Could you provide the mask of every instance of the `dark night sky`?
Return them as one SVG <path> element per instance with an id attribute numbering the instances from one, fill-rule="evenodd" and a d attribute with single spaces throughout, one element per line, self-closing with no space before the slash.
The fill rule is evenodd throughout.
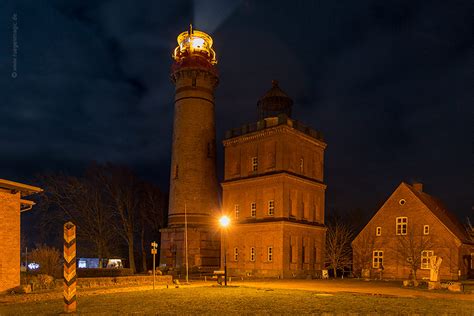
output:
<path id="1" fill-rule="evenodd" d="M 173 107 L 173 86 L 169 78 L 172 51 L 176 45 L 176 36 L 187 28 L 189 23 L 213 36 L 219 62 L 220 84 L 216 92 L 216 114 L 220 175 L 223 167 L 221 141 L 225 130 L 256 120 L 256 101 L 270 88 L 272 79 L 279 79 L 281 87 L 295 100 L 294 117 L 323 132 L 329 145 L 326 152 L 327 212 L 334 208 L 346 212 L 360 207 L 368 214 L 373 213 L 401 181 L 422 181 L 427 192 L 438 197 L 461 218 L 472 214 L 474 191 L 473 170 L 472 7 L 469 1 L 393 1 L 389 0 L 287 1 L 160 1 L 144 0 L 86 1 L 82 0 L 46 1 L 4 1 L 0 2 L 0 74 L 0 178 L 33 183 L 35 174 L 49 170 L 78 174 L 92 160 L 130 165 L 142 176 L 155 182 L 166 192 L 168 184 Z M 17 78 L 12 78 L 13 14 L 17 16 Z"/>

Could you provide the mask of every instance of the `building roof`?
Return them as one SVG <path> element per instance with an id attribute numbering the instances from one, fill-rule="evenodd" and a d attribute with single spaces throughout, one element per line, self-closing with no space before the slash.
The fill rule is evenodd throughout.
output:
<path id="1" fill-rule="evenodd" d="M 20 202 L 20 212 L 29 211 L 35 204 L 33 201 L 23 199 L 23 197 L 42 192 L 43 191 L 41 188 L 33 186 L 12 181 L 3 179 L 0 179 L 0 189 L 4 189 L 9 190 L 13 192 L 19 192 L 21 197 Z"/>
<path id="2" fill-rule="evenodd" d="M 415 196 L 419 198 L 422 203 L 451 231 L 461 242 L 466 243 L 471 243 L 467 234 L 466 230 L 459 221 L 454 214 L 451 213 L 443 204 L 440 200 L 424 192 L 415 189 L 412 185 L 402 182 Z"/>
<path id="3" fill-rule="evenodd" d="M 279 86 L 278 81 L 274 80 L 272 82 L 272 88 L 265 93 L 259 100 L 257 104 L 259 119 L 263 119 L 266 117 L 277 116 L 282 113 L 286 114 L 287 116 L 291 117 L 291 112 L 293 101 Z"/>
<path id="4" fill-rule="evenodd" d="M 21 197 L 28 196 L 34 194 L 39 193 L 43 191 L 41 188 L 25 184 L 3 179 L 0 179 L 0 188 L 15 191 L 20 192 L 21 196 Z"/>

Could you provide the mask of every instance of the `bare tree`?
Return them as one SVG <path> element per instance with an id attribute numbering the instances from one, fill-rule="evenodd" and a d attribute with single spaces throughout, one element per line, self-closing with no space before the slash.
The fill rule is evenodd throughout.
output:
<path id="1" fill-rule="evenodd" d="M 412 278 L 416 280 L 417 279 L 416 272 L 421 268 L 422 258 L 422 251 L 433 248 L 434 244 L 430 235 L 424 235 L 421 233 L 422 229 L 419 229 L 420 233 L 415 235 L 413 228 L 408 231 L 406 235 L 397 235 L 397 242 L 393 249 L 397 255 L 400 261 L 410 268 L 411 272 Z"/>
<path id="2" fill-rule="evenodd" d="M 146 247 L 147 243 L 145 240 L 146 231 L 148 230 L 152 236 L 156 236 L 161 228 L 163 227 L 163 220 L 166 204 L 166 198 L 160 190 L 154 185 L 147 183 L 143 183 L 141 193 L 141 202 L 139 206 L 140 232 L 140 237 L 142 260 L 142 267 L 143 271 L 147 271 L 147 254 Z"/>
<path id="3" fill-rule="evenodd" d="M 58 277 L 61 275 L 61 254 L 58 249 L 44 245 L 37 245 L 35 249 L 34 248 L 30 255 L 30 260 L 35 263 L 39 264 L 39 270 L 40 272 L 51 276 Z"/>
<path id="4" fill-rule="evenodd" d="M 353 263 L 354 269 L 358 268 L 359 269 L 370 269 L 372 262 L 372 258 L 375 247 L 375 235 L 372 229 L 367 229 L 362 231 L 359 235 L 357 239 L 353 244 L 354 245 L 353 250 L 353 258 L 354 262 Z M 356 241 L 358 243 L 355 245 Z"/>
<path id="5" fill-rule="evenodd" d="M 474 227 L 472 223 L 471 222 L 469 217 L 467 217 L 466 221 L 465 230 L 466 228 L 467 235 L 470 240 L 470 241 L 474 242 Z"/>
<path id="6" fill-rule="evenodd" d="M 112 221 L 115 225 L 115 230 L 119 236 L 121 236 L 128 246 L 128 255 L 130 268 L 135 274 L 136 270 L 134 251 L 136 221 L 138 217 L 140 198 L 140 181 L 128 168 L 111 164 L 107 164 L 96 171 L 97 175 L 110 200 L 110 206 L 116 221 Z"/>
<path id="7" fill-rule="evenodd" d="M 337 275 L 337 269 L 344 268 L 350 266 L 352 262 L 352 255 L 351 242 L 353 238 L 353 231 L 350 226 L 342 222 L 341 218 L 334 218 L 328 221 L 327 227 L 328 227 L 326 234 L 326 263 L 333 269 L 335 278 Z"/>
<path id="8" fill-rule="evenodd" d="M 40 179 L 45 190 L 42 197 L 41 208 L 43 214 L 41 224 L 43 230 L 47 230 L 52 227 L 69 219 L 77 225 L 77 230 L 78 238 L 92 245 L 94 251 L 100 260 L 108 254 L 109 246 L 114 237 L 114 233 L 110 224 L 111 218 L 111 212 L 105 200 L 105 196 L 95 175 L 96 167 L 92 166 L 86 173 L 86 178 L 80 178 L 58 174 L 55 175 L 51 174 L 41 176 Z"/>

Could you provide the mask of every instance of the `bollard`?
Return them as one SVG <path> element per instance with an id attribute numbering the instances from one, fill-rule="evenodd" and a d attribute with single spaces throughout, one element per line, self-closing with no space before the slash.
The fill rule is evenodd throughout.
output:
<path id="1" fill-rule="evenodd" d="M 76 272 L 76 226 L 71 222 L 67 222 L 64 226 L 64 263 L 63 267 L 64 287 L 63 293 L 64 297 L 64 313 L 74 313 L 77 311 L 76 288 L 76 283 L 77 279 Z"/>

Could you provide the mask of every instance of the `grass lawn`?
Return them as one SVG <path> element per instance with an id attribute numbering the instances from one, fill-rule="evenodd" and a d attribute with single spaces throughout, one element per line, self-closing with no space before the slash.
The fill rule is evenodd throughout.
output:
<path id="1" fill-rule="evenodd" d="M 210 314 L 218 315 L 227 314 L 285 314 L 289 315 L 330 313 L 339 314 L 343 313 L 351 315 L 353 313 L 376 315 L 474 315 L 474 302 L 458 300 L 421 298 L 406 298 L 388 297 L 342 293 L 327 294 L 301 290 L 279 289 L 263 289 L 248 287 L 212 287 L 208 286 L 196 287 L 181 286 L 180 288 L 161 288 L 156 290 L 130 289 L 113 293 L 90 293 L 81 297 L 79 291 L 78 310 L 80 314 L 106 315 L 115 314 Z M 58 292 L 53 298 L 31 301 L 8 303 L 0 303 L 0 315 L 34 315 L 57 314 L 62 312 L 63 302 Z"/>

